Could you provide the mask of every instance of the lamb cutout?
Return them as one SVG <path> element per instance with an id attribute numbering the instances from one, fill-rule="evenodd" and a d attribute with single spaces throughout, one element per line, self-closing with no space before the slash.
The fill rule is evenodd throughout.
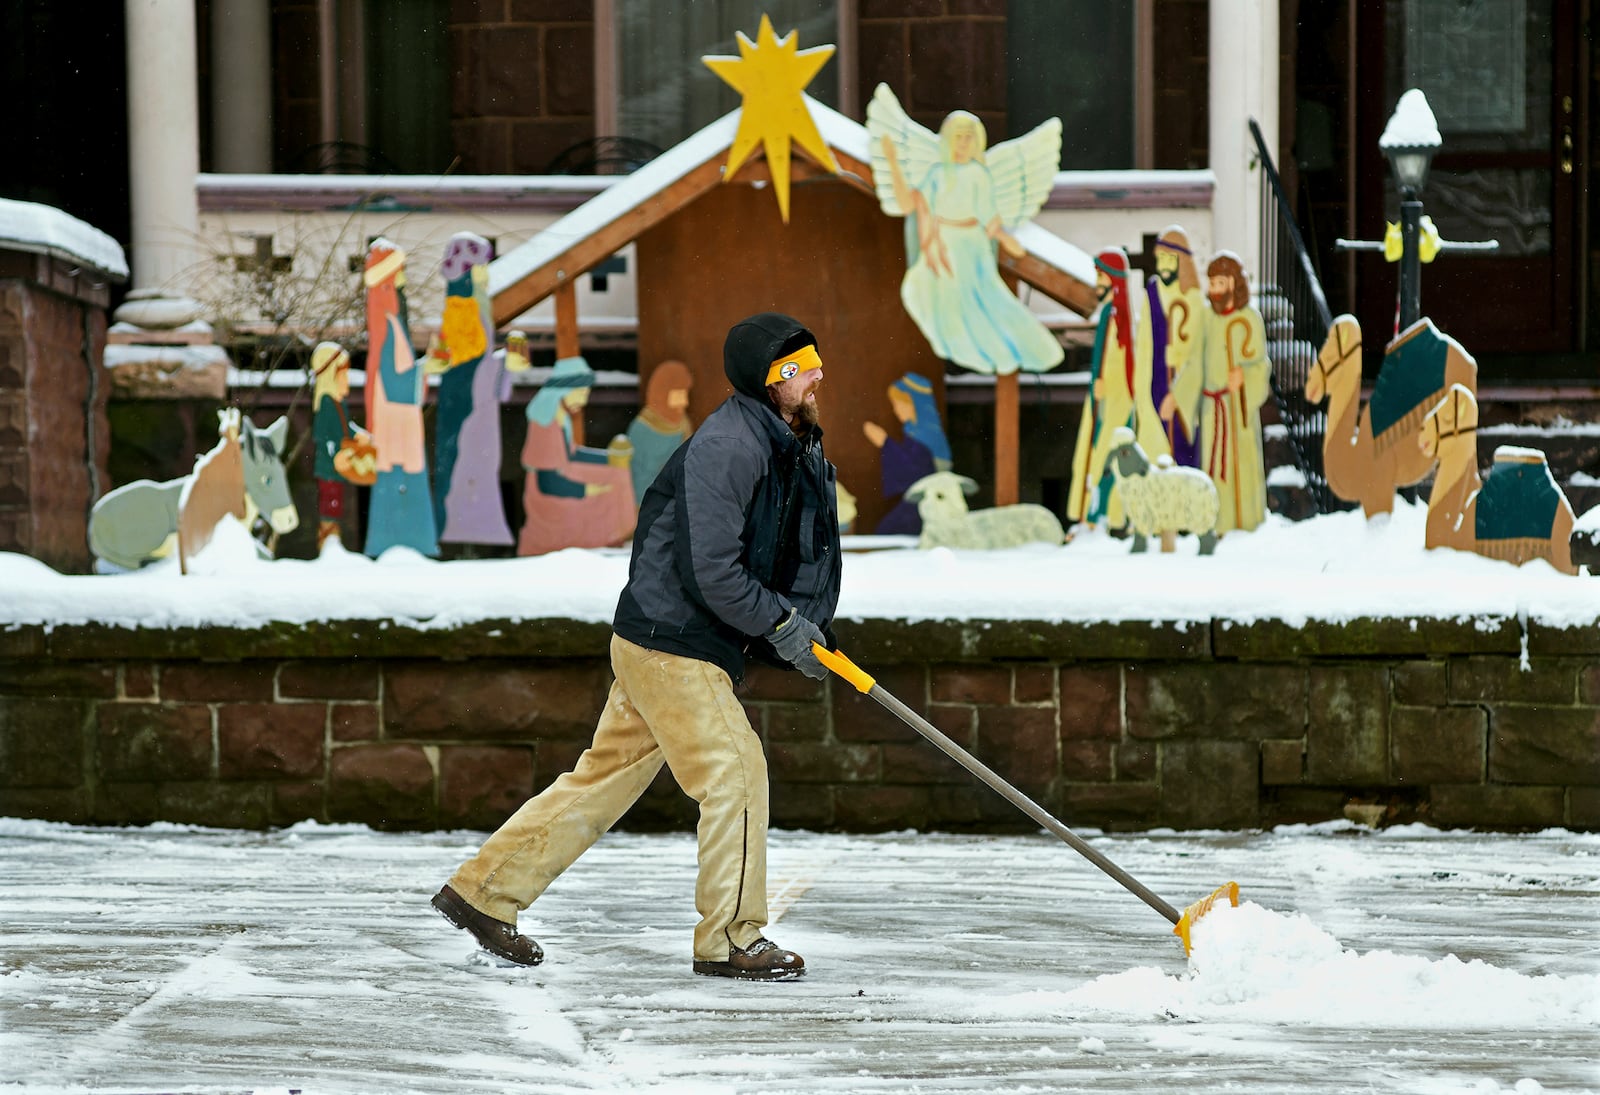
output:
<path id="1" fill-rule="evenodd" d="M 975 493 L 979 487 L 973 479 L 950 472 L 937 472 L 917 480 L 906 490 L 904 497 L 915 504 L 922 522 L 918 548 L 999 549 L 1031 543 L 1062 544 L 1066 538 L 1060 520 L 1042 505 L 1026 503 L 969 511 L 965 496 Z"/>
<path id="2" fill-rule="evenodd" d="M 1175 465 L 1169 455 L 1161 454 L 1153 465 L 1130 428 L 1123 426 L 1114 431 L 1108 461 L 1121 494 L 1133 536 L 1131 554 L 1147 551 L 1149 537 L 1159 536 L 1163 553 L 1173 552 L 1178 533 L 1193 533 L 1199 537 L 1200 555 L 1212 555 L 1219 538 L 1214 529 L 1221 504 L 1214 481 L 1199 469 Z"/>

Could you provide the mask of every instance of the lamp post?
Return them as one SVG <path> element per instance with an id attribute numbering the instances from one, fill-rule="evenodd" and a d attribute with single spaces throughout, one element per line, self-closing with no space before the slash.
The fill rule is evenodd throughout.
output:
<path id="1" fill-rule="evenodd" d="M 1379 142 L 1379 146 L 1387 158 L 1400 193 L 1400 218 L 1401 246 L 1399 288 L 1399 329 L 1404 330 L 1420 317 L 1420 244 L 1423 220 L 1421 194 L 1434 156 L 1442 144 L 1436 120 L 1422 91 L 1414 88 L 1402 94 Z"/>
<path id="2" fill-rule="evenodd" d="M 1468 242 L 1443 240 L 1431 220 L 1423 215 L 1420 194 L 1427 180 L 1431 162 L 1442 144 L 1436 120 L 1421 89 L 1410 89 L 1401 96 L 1378 144 L 1388 161 L 1400 195 L 1400 222 L 1387 224 L 1384 240 L 1335 240 L 1336 250 L 1381 252 L 1389 262 L 1400 262 L 1396 335 L 1420 319 L 1420 266 L 1444 251 L 1482 253 L 1498 250 L 1497 240 Z"/>

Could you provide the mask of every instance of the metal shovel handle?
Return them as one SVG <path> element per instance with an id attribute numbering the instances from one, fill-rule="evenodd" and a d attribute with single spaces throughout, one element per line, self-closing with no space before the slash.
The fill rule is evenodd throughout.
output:
<path id="1" fill-rule="evenodd" d="M 874 679 L 843 654 L 813 643 L 813 651 L 823 665 L 878 702 L 1044 828 L 1051 832 L 1175 925 L 1180 921 L 1180 912 L 1091 846 L 1042 807 L 876 683 Z"/>

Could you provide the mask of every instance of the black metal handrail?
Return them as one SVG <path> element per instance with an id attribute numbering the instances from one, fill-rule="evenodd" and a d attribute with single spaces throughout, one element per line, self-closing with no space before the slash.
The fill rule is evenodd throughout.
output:
<path id="1" fill-rule="evenodd" d="M 1261 166 L 1260 249 L 1256 265 L 1259 288 L 1259 307 L 1267 326 L 1274 396 L 1297 467 L 1306 480 L 1307 490 L 1319 514 L 1349 507 L 1328 489 L 1322 455 L 1327 413 L 1322 406 L 1311 406 L 1303 396 L 1305 381 L 1332 324 L 1333 316 L 1257 121 L 1248 120 Z"/>

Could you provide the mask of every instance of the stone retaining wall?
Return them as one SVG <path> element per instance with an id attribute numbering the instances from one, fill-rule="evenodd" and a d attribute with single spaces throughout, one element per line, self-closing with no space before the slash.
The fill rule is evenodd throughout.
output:
<path id="1" fill-rule="evenodd" d="M 864 621 L 840 626 L 841 645 L 886 688 L 1070 824 L 1111 829 L 1259 826 L 1342 817 L 1353 806 L 1386 823 L 1421 820 L 1442 826 L 1600 829 L 1600 629 L 1557 630 L 1505 620 L 1415 620 L 1338 624 L 943 622 Z M 586 744 L 609 682 L 604 625 L 550 620 L 488 622 L 445 632 L 377 622 L 135 631 L 89 625 L 0 630 L 0 814 L 107 823 L 170 821 L 257 828 L 309 819 L 365 822 L 385 828 L 490 827 L 573 763 Z M 770 756 L 775 825 L 825 829 L 1013 829 L 1032 823 L 848 684 L 757 669 L 741 693 Z M 694 805 L 663 775 L 623 823 L 631 827 L 693 827 Z"/>

